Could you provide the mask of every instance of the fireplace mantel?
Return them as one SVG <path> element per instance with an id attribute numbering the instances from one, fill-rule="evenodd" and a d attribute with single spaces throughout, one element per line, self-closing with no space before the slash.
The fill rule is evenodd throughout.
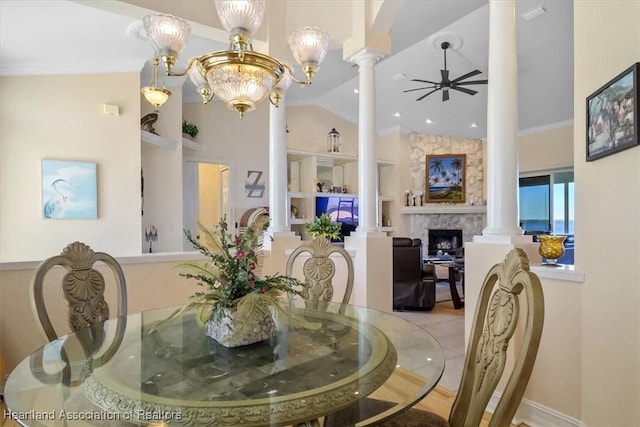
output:
<path id="1" fill-rule="evenodd" d="M 431 206 L 427 205 L 423 206 L 415 206 L 402 207 L 400 210 L 401 214 L 473 214 L 486 214 L 486 206 L 452 205 L 439 205 Z"/>

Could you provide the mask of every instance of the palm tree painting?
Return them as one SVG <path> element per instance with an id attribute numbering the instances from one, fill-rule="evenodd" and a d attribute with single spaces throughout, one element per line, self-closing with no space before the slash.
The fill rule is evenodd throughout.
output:
<path id="1" fill-rule="evenodd" d="M 426 155 L 426 185 L 427 189 L 425 201 L 433 203 L 449 202 L 452 203 L 465 203 L 465 178 L 466 158 L 466 154 L 448 154 L 446 155 Z"/>
<path id="2" fill-rule="evenodd" d="M 97 190 L 96 163 L 54 160 L 42 160 L 42 219 L 97 219 Z"/>

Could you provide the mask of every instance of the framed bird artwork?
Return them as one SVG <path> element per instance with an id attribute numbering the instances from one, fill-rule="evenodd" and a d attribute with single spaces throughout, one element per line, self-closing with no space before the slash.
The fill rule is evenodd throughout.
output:
<path id="1" fill-rule="evenodd" d="M 44 159 L 42 163 L 42 219 L 97 219 L 97 163 L 60 160 L 52 160 Z"/>

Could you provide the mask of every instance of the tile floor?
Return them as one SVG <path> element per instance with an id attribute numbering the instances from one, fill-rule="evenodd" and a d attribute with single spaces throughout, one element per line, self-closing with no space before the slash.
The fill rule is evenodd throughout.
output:
<path id="1" fill-rule="evenodd" d="M 445 360 L 445 369 L 438 385 L 446 388 L 452 391 L 458 390 L 464 363 L 464 350 L 465 346 L 464 337 L 464 309 L 457 310 L 453 309 L 452 301 L 443 301 L 436 304 L 432 311 L 412 311 L 394 312 L 394 314 L 412 322 L 420 326 L 433 335 L 443 348 Z"/>

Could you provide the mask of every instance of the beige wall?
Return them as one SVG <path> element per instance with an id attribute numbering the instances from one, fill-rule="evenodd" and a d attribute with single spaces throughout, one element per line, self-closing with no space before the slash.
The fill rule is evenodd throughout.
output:
<path id="1" fill-rule="evenodd" d="M 34 272 L 34 267 L 25 269 L 0 270 L 0 352 L 4 357 L 8 373 L 24 358 L 30 353 L 46 343 L 46 338 L 41 332 L 31 308 L 30 285 Z M 122 265 L 127 282 L 128 302 L 128 312 L 133 313 L 148 309 L 178 305 L 200 288 L 194 282 L 178 276 L 176 268 L 177 261 L 172 262 L 127 264 Z M 54 319 L 63 319 L 66 314 L 66 306 L 60 298 L 56 299 L 62 303 L 55 305 L 58 309 L 52 309 L 50 316 Z M 59 286 L 47 281 L 48 287 L 46 302 L 55 299 L 55 295 L 60 293 Z M 110 280 L 111 276 L 108 269 L 100 269 L 106 279 Z M 53 326 L 64 326 L 60 320 Z M 114 300 L 107 295 L 108 301 Z M 110 302 L 111 307 L 115 310 L 115 306 Z M 56 329 L 61 334 L 64 330 Z"/>
<path id="2" fill-rule="evenodd" d="M 243 213 L 250 208 L 268 206 L 269 158 L 269 106 L 268 101 L 258 106 L 255 111 L 248 113 L 241 120 L 237 111 L 232 111 L 219 101 L 214 101 L 206 105 L 199 103 L 189 103 L 183 105 L 183 116 L 188 122 L 196 124 L 199 130 L 197 141 L 203 145 L 200 151 L 185 153 L 189 158 L 205 162 L 226 164 L 230 166 L 230 204 L 235 207 L 235 220 L 239 221 Z M 247 180 L 248 171 L 263 171 L 261 181 L 265 186 L 263 197 L 255 198 L 247 197 L 244 187 Z"/>
<path id="3" fill-rule="evenodd" d="M 640 61 L 640 1 L 575 1 L 574 6 L 574 62 L 575 66 L 574 99 L 574 151 L 576 194 L 576 267 L 584 271 L 586 276 L 578 303 L 582 305 L 582 407 L 581 418 L 585 426 L 640 426 L 640 308 L 640 193 L 640 147 L 635 147 L 592 162 L 585 162 L 585 98 L 633 63 Z"/>
<path id="4" fill-rule="evenodd" d="M 0 206 L 0 261 L 31 260 L 42 259 L 56 253 L 73 240 L 81 240 L 101 250 L 125 255 L 140 254 L 140 122 L 139 74 L 123 73 L 121 74 L 27 77 L 0 77 L 0 192 L 2 199 Z M 41 163 L 43 159 L 77 160 L 97 163 L 98 199 L 98 219 L 82 220 L 46 220 L 42 219 Z M 120 116 L 105 115 L 101 108 L 106 103 L 119 105 Z"/>
<path id="5" fill-rule="evenodd" d="M 563 126 L 558 128 L 519 136 L 519 169 L 521 173 L 536 171 L 569 168 L 573 166 L 574 157 L 573 154 L 573 126 Z"/>
<path id="6" fill-rule="evenodd" d="M 151 224 L 155 225 L 158 231 L 158 240 L 153 245 L 153 252 L 173 252 L 182 250 L 183 207 L 182 200 L 182 146 L 181 142 L 182 104 L 182 89 L 178 87 L 171 87 L 172 95 L 158 114 L 158 121 L 153 125 L 158 134 L 166 138 L 172 143 L 168 146 L 157 146 L 143 143 L 141 149 L 142 153 L 141 158 L 145 181 L 144 198 L 144 214 L 142 218 L 141 240 L 143 244 L 143 252 L 148 252 L 148 245 L 144 240 L 143 230 Z M 141 96 L 142 116 L 154 108 Z M 113 255 L 121 255 L 118 251 Z M 117 152 L 113 154 L 118 156 Z"/>
<path id="7" fill-rule="evenodd" d="M 356 125 L 335 115 L 320 107 L 316 106 L 291 106 L 287 108 L 287 124 L 289 131 L 287 135 L 287 144 L 289 149 L 301 150 L 321 153 L 327 152 L 326 137 L 333 127 L 341 134 L 341 153 L 349 155 L 357 155 L 358 151 L 358 129 Z"/>

